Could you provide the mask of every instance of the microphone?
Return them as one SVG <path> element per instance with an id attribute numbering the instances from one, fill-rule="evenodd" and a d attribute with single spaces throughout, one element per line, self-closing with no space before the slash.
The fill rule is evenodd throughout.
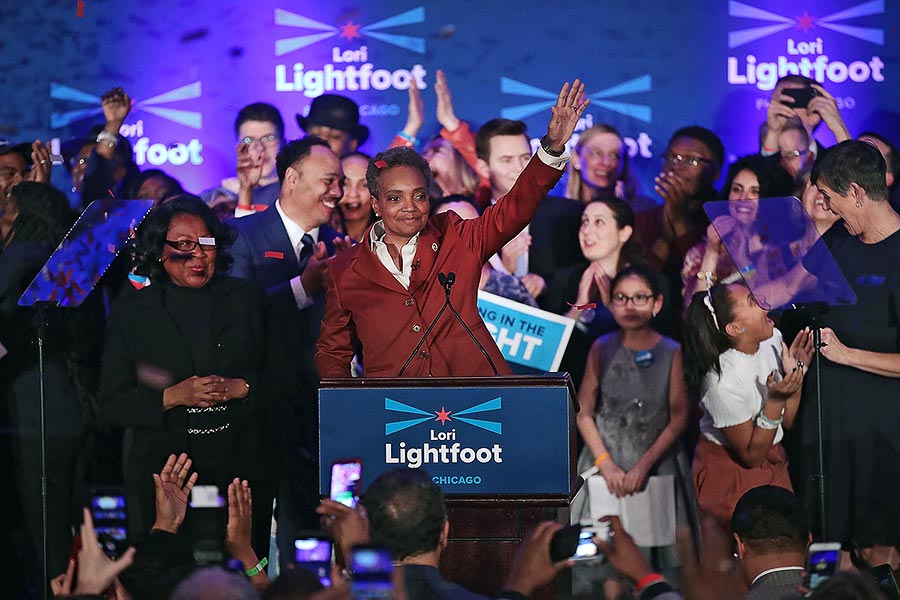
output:
<path id="1" fill-rule="evenodd" d="M 455 282 L 456 276 L 454 272 L 449 272 L 446 274 L 439 272 L 437 276 L 439 284 L 445 289 L 445 302 L 402 367 L 397 377 L 401 377 L 421 347 L 448 307 L 459 322 L 477 346 L 490 365 L 495 375 L 499 375 L 497 368 L 484 347 L 474 335 L 471 330 L 452 305 L 450 298 L 451 288 Z"/>
<path id="2" fill-rule="evenodd" d="M 444 305 L 441 308 L 403 365 L 397 376 L 401 377 L 413 359 L 417 354 L 419 350 L 445 311 L 449 304 L 449 287 L 447 283 L 449 277 L 440 271 L 438 274 L 438 281 L 445 290 L 446 296 Z"/>
<path id="3" fill-rule="evenodd" d="M 479 349 L 488 362 L 492 369 L 495 376 L 499 376 L 496 366 L 484 347 L 473 333 L 469 327 L 452 305 L 450 301 L 450 290 L 455 281 L 455 272 L 449 272 L 445 279 L 445 283 L 441 282 L 445 289 L 446 296 L 445 305 L 449 307 L 456 320 L 460 323 L 469 336 Z M 439 282 L 441 281 L 439 276 Z"/>

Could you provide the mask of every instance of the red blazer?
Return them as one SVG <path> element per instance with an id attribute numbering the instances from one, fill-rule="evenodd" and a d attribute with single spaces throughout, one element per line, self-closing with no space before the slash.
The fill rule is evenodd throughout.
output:
<path id="1" fill-rule="evenodd" d="M 326 294 L 326 310 L 317 347 L 316 364 L 321 378 L 349 377 L 355 342 L 361 342 L 365 377 L 395 377 L 443 305 L 445 293 L 438 281 L 438 273 L 455 272 L 456 280 L 451 292 L 451 302 L 487 351 L 501 375 L 511 372 L 478 312 L 477 297 L 482 265 L 529 223 L 540 202 L 561 177 L 562 171 L 547 165 L 534 155 L 510 191 L 478 219 L 464 220 L 451 211 L 431 217 L 419 236 L 409 290 L 405 289 L 381 263 L 372 250 L 368 231 L 359 244 L 335 256 L 330 263 L 331 283 Z M 494 375 L 490 365 L 448 308 L 404 373 L 406 377 Z"/>

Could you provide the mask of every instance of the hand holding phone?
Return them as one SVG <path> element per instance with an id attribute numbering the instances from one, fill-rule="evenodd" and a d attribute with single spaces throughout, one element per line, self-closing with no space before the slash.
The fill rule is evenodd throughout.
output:
<path id="1" fill-rule="evenodd" d="M 331 473 L 330 498 L 335 501 L 354 509 L 359 502 L 362 461 L 358 458 L 337 460 L 332 464 Z"/>
<path id="2" fill-rule="evenodd" d="M 351 594 L 354 599 L 367 600 L 393 600 L 393 584 L 392 580 L 393 562 L 389 551 L 385 548 L 368 545 L 362 545 L 353 547 L 350 555 L 351 589 Z"/>
<path id="3" fill-rule="evenodd" d="M 812 591 L 836 572 L 839 563 L 841 546 L 840 543 L 815 543 L 810 545 L 807 558 L 805 587 Z"/>
<path id="4" fill-rule="evenodd" d="M 322 585 L 327 587 L 331 585 L 330 572 L 332 557 L 332 544 L 331 540 L 316 532 L 301 532 L 295 540 L 294 544 L 295 552 L 294 561 L 297 566 L 312 572 L 318 576 Z"/>
<path id="5" fill-rule="evenodd" d="M 811 100 L 819 94 L 813 87 L 804 87 L 802 88 L 791 88 L 783 89 L 781 93 L 792 98 L 794 103 L 786 105 L 794 109 L 806 108 Z"/>
<path id="6" fill-rule="evenodd" d="M 888 600 L 900 600 L 900 589 L 897 582 L 891 565 L 886 563 L 872 568 L 871 573 L 876 580 L 882 592 Z"/>

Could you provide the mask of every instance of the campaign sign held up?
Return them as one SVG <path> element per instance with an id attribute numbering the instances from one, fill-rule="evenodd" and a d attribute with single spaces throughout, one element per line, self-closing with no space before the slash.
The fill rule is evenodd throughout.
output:
<path id="1" fill-rule="evenodd" d="M 379 379 L 353 380 L 319 390 L 320 428 L 320 493 L 329 494 L 330 466 L 334 461 L 349 458 L 362 458 L 362 490 L 380 473 L 396 468 L 425 469 L 447 494 L 469 495 L 523 494 L 568 495 L 574 467 L 573 440 L 575 409 L 570 399 L 568 375 L 547 377 L 468 378 L 438 382 L 423 380 L 384 380 L 384 387 L 378 387 Z"/>
<path id="2" fill-rule="evenodd" d="M 552 372 L 557 370 L 569 340 L 574 324 L 574 320 L 507 299 L 487 292 L 478 291 L 478 310 L 488 329 L 507 361 L 533 368 L 540 371 Z"/>

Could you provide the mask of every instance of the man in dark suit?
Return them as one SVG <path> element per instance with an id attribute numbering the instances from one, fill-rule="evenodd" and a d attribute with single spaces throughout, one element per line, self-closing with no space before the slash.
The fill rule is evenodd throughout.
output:
<path id="1" fill-rule="evenodd" d="M 498 255 L 491 259 L 491 265 L 500 270 L 508 272 L 518 277 L 542 306 L 541 294 L 555 271 L 584 261 L 578 241 L 578 233 L 583 205 L 578 201 L 547 195 L 537 208 L 527 231 L 509 243 Z M 497 118 L 487 122 L 478 131 L 475 137 L 475 144 L 478 157 L 477 170 L 480 177 L 490 180 L 492 203 L 506 195 L 531 158 L 532 152 L 524 121 Z M 517 257 L 525 257 L 527 252 L 527 273 L 516 269 Z M 524 241 L 530 234 L 530 247 Z"/>
<path id="2" fill-rule="evenodd" d="M 802 581 L 801 575 L 805 564 L 807 548 L 811 538 L 806 522 L 803 506 L 798 497 L 788 490 L 774 486 L 761 486 L 748 491 L 739 500 L 732 515 L 731 528 L 745 581 L 750 589 L 744 599 L 755 600 L 785 600 L 803 597 L 797 590 Z"/>
<path id="3" fill-rule="evenodd" d="M 234 260 L 232 276 L 254 280 L 265 288 L 268 301 L 268 371 L 271 376 L 265 378 L 275 407 L 270 417 L 278 435 L 271 459 L 282 464 L 283 470 L 278 498 L 278 540 L 283 565 L 292 562 L 293 535 L 298 528 L 316 528 L 314 509 L 318 500 L 317 427 L 317 398 L 318 378 L 314 360 L 315 346 L 324 309 L 324 296 L 327 258 L 335 252 L 335 242 L 344 243 L 339 233 L 327 226 L 333 209 L 343 194 L 343 175 L 339 159 L 324 141 L 312 135 L 285 146 L 278 154 L 276 164 L 280 185 L 279 199 L 268 210 L 233 221 L 239 235 L 232 249 Z"/>

